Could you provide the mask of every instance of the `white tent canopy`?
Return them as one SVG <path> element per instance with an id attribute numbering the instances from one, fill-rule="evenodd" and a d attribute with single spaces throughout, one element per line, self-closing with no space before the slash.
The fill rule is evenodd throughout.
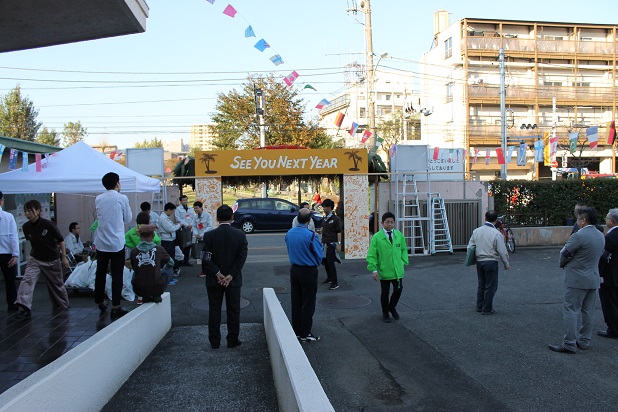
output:
<path id="1" fill-rule="evenodd" d="M 0 190 L 5 194 L 41 193 L 99 193 L 105 191 L 101 179 L 107 172 L 115 172 L 120 176 L 121 188 L 122 192 L 160 192 L 160 181 L 138 173 L 110 159 L 83 142 L 78 142 L 67 148 L 49 156 L 48 160 L 42 159 L 44 167 L 41 172 L 36 172 L 35 164 L 30 164 L 27 173 L 19 169 L 0 174 Z"/>

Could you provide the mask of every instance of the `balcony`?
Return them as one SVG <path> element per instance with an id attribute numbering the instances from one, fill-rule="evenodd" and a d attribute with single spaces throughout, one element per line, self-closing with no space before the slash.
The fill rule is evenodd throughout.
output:
<path id="1" fill-rule="evenodd" d="M 494 146 L 499 147 L 501 144 L 501 129 L 500 125 L 484 125 L 472 124 L 468 126 L 469 146 Z M 550 130 L 550 127 L 542 127 L 542 129 L 530 130 L 521 130 L 516 126 L 510 129 L 507 129 L 506 133 L 509 138 L 508 146 L 515 146 L 520 144 L 514 141 L 518 138 L 525 138 L 535 135 L 542 136 L 544 131 Z M 559 146 L 568 148 L 569 142 L 566 129 L 562 126 L 557 127 L 557 135 L 559 138 Z M 607 130 L 603 127 L 599 127 L 599 138 L 598 142 L 599 146 L 607 145 Z M 585 133 L 585 129 L 580 129 L 580 135 L 579 142 L 586 140 Z M 532 144 L 532 139 L 524 139 L 525 143 Z"/>
<path id="2" fill-rule="evenodd" d="M 615 42 L 585 41 L 569 40 L 528 39 L 493 37 L 481 37 L 471 36 L 467 38 L 467 52 L 471 54 L 476 53 L 491 52 L 494 54 L 502 48 L 511 54 L 518 54 L 530 55 L 535 53 L 553 55 L 565 55 L 578 54 L 601 57 L 604 59 L 610 59 L 616 51 L 616 47 Z"/>
<path id="3" fill-rule="evenodd" d="M 538 97 L 539 102 L 550 103 L 554 96 L 559 104 L 572 105 L 574 101 L 591 105 L 601 106 L 612 105 L 615 98 L 615 89 L 611 87 L 567 86 L 508 86 L 506 89 L 506 98 L 508 103 L 515 104 L 530 104 L 535 103 Z M 500 97 L 499 92 L 500 90 L 498 85 L 493 85 L 483 84 L 481 85 L 469 85 L 468 90 L 468 96 L 471 103 L 499 102 Z"/>

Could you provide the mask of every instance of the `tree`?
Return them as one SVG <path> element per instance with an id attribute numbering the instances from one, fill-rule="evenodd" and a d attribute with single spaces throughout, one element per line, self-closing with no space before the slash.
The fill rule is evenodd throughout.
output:
<path id="1" fill-rule="evenodd" d="M 63 142 L 65 147 L 69 147 L 73 144 L 83 140 L 87 135 L 87 129 L 82 126 L 79 120 L 77 123 L 69 122 L 64 124 L 63 137 Z"/>
<path id="2" fill-rule="evenodd" d="M 53 129 L 49 129 L 45 126 L 39 133 L 36 138 L 35 142 L 42 144 L 47 144 L 45 145 L 60 147 L 61 142 L 60 137 L 57 132 Z"/>
<path id="3" fill-rule="evenodd" d="M 227 94 L 219 93 L 217 97 L 216 110 L 212 117 L 217 138 L 212 142 L 218 149 L 250 149 L 260 146 L 260 127 L 256 112 L 254 86 L 263 91 L 265 100 L 264 118 L 266 126 L 266 145 L 299 145 L 311 148 L 330 148 L 335 146 L 332 140 L 323 129 L 319 127 L 316 119 L 305 120 L 303 99 L 298 97 L 298 90 L 285 84 L 271 74 L 250 76 L 240 90 L 234 89 Z"/>
<path id="4" fill-rule="evenodd" d="M 152 148 L 163 147 L 163 145 L 162 140 L 156 138 L 156 137 L 151 140 L 145 139 L 145 140 L 141 142 L 135 143 L 134 148 Z"/>
<path id="5" fill-rule="evenodd" d="M 14 89 L 2 97 L 0 104 L 0 135 L 34 142 L 42 123 L 36 121 L 39 112 L 34 107 L 33 103 L 26 97 L 22 97 L 20 86 L 18 84 Z"/>

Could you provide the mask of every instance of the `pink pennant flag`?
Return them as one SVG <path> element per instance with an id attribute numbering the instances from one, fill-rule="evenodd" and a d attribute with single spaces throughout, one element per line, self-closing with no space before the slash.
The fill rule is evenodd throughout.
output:
<path id="1" fill-rule="evenodd" d="M 362 143 L 366 143 L 366 141 L 374 134 L 369 130 L 365 130 L 362 137 L 361 141 Z"/>
<path id="2" fill-rule="evenodd" d="M 473 165 L 475 165 L 477 161 L 478 156 L 480 152 L 480 149 L 475 149 L 474 152 Z"/>
<path id="3" fill-rule="evenodd" d="M 488 165 L 490 164 L 491 149 L 486 149 L 486 153 L 485 164 Z"/>
<path id="4" fill-rule="evenodd" d="M 41 172 L 42 170 L 41 158 L 41 154 L 40 153 L 36 153 L 38 154 L 35 154 L 35 168 L 36 172 Z"/>
<path id="5" fill-rule="evenodd" d="M 439 159 L 439 155 L 440 151 L 439 147 L 435 147 L 434 149 L 433 156 L 433 160 L 437 160 Z"/>
<path id="6" fill-rule="evenodd" d="M 294 71 L 291 73 L 286 77 L 284 77 L 284 82 L 285 82 L 287 86 L 291 86 L 294 82 L 299 76 L 299 74 L 295 71 Z"/>
<path id="7" fill-rule="evenodd" d="M 232 18 L 234 18 L 237 12 L 235 9 L 232 5 L 228 4 L 226 8 L 224 9 L 223 14 L 224 14 Z"/>
<path id="8" fill-rule="evenodd" d="M 498 164 L 502 165 L 505 164 L 506 164 L 504 155 L 503 150 L 502 148 L 497 148 L 496 151 L 497 158 L 498 160 Z"/>

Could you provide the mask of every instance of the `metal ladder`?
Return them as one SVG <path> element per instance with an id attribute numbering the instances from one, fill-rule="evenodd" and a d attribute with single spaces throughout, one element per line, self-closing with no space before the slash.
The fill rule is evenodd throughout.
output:
<path id="1" fill-rule="evenodd" d="M 430 193 L 430 204 L 431 226 L 430 243 L 431 255 L 440 252 L 448 252 L 452 255 L 453 251 L 452 242 L 449 228 L 445 206 L 444 200 L 439 193 Z"/>
<path id="2" fill-rule="evenodd" d="M 153 192 L 151 199 L 151 211 L 156 212 L 159 216 L 164 210 L 164 206 L 167 202 L 167 193 L 165 181 L 163 181 L 159 192 Z"/>
<path id="3" fill-rule="evenodd" d="M 419 200 L 419 195 L 415 174 L 403 174 L 402 192 L 396 191 L 396 211 L 397 223 L 399 226 L 399 230 L 403 233 L 410 255 L 415 255 L 420 254 L 427 255 L 429 252 L 425 241 L 424 230 L 424 226 L 428 224 L 430 219 L 422 216 Z"/>

